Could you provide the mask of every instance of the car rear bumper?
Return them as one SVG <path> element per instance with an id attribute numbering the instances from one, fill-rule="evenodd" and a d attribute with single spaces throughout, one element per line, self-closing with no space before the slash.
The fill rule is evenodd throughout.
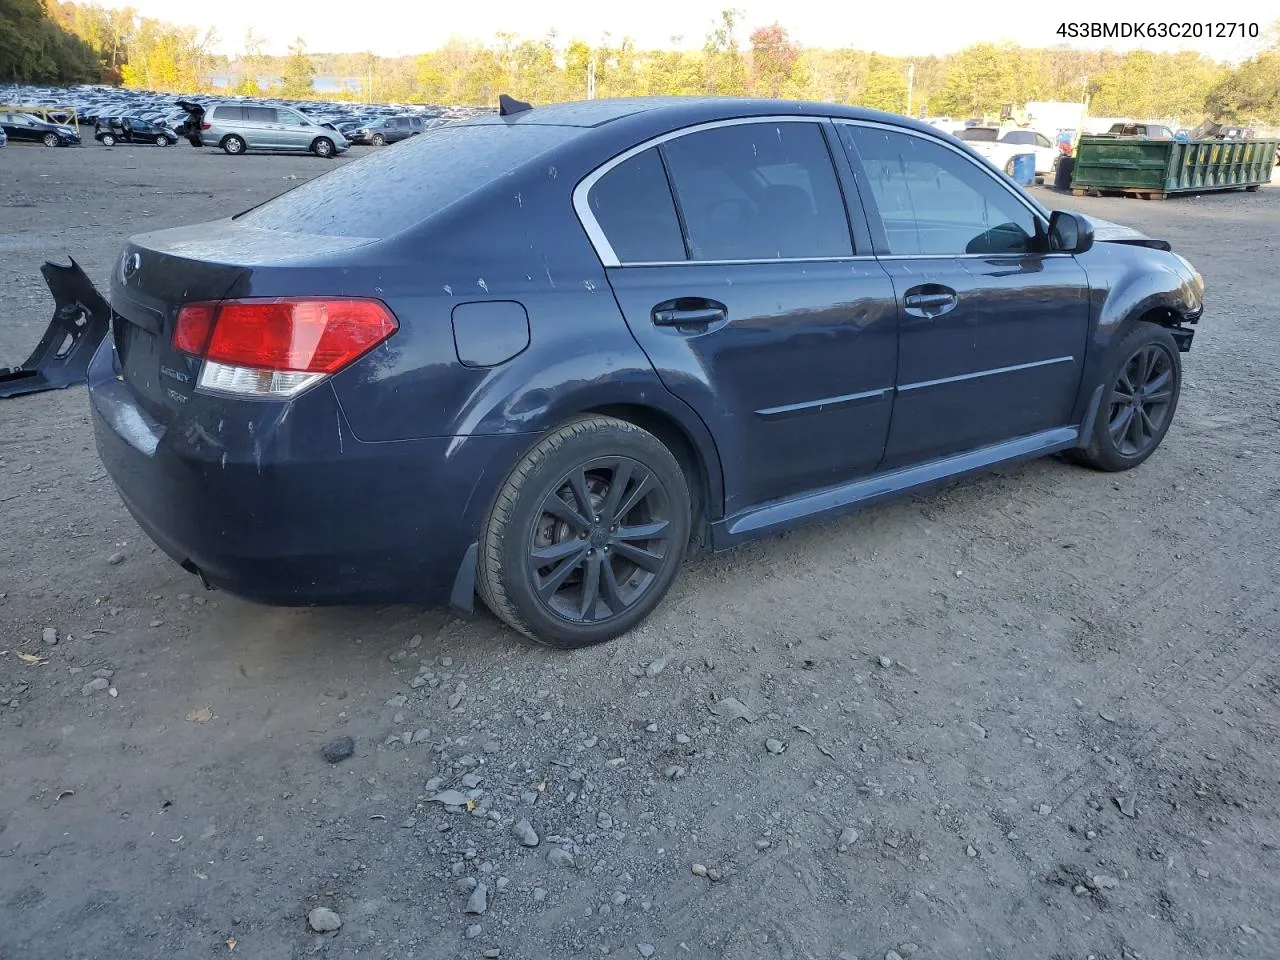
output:
<path id="1" fill-rule="evenodd" d="M 527 444 L 524 436 L 441 438 L 389 443 L 362 443 L 352 435 L 332 388 L 325 383 L 289 403 L 214 399 L 197 394 L 168 424 L 160 424 L 136 400 L 131 388 L 116 376 L 113 342 L 108 338 L 96 354 L 88 376 L 94 430 L 99 453 L 124 502 L 145 532 L 172 558 L 226 591 L 261 602 L 283 605 L 406 602 L 440 603 L 449 599 L 456 581 L 470 583 L 468 571 L 459 571 L 502 479 Z"/>

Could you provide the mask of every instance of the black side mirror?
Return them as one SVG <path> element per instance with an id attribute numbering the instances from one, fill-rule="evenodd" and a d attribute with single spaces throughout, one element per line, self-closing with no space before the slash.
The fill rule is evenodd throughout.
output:
<path id="1" fill-rule="evenodd" d="M 1052 212 L 1049 225 L 1049 245 L 1051 251 L 1077 254 L 1086 252 L 1092 247 L 1094 240 L 1094 232 L 1091 224 L 1086 217 L 1071 212 L 1058 210 Z"/>

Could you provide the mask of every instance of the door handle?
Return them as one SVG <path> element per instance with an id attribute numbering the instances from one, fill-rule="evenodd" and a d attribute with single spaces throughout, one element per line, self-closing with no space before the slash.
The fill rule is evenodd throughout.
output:
<path id="1" fill-rule="evenodd" d="M 906 312 L 914 316 L 929 318 L 940 316 L 955 308 L 958 304 L 958 294 L 951 288 L 935 284 L 926 284 L 907 290 L 903 301 Z"/>
<path id="2" fill-rule="evenodd" d="M 655 306 L 651 312 L 652 322 L 657 326 L 686 327 L 704 327 L 727 320 L 727 308 L 719 302 L 698 298 L 684 298 L 674 301 L 666 301 Z"/>

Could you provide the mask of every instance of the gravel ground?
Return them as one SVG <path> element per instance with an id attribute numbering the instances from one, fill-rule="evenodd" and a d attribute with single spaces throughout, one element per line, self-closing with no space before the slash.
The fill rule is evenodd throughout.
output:
<path id="1" fill-rule="evenodd" d="M 140 535 L 96 461 L 82 389 L 0 402 L 0 958 L 301 958 L 638 957 L 831 958 L 1263 958 L 1280 956 L 1280 665 L 1280 508 L 1278 343 L 1280 188 L 1263 191 L 1157 202 L 1069 198 L 1069 205 L 1170 238 L 1205 274 L 1208 310 L 1187 363 L 1182 407 L 1162 449 L 1140 470 L 1112 476 L 1041 460 L 689 564 L 665 605 L 639 631 L 601 648 L 566 654 L 530 646 L 482 613 L 469 621 L 413 607 L 280 610 L 205 591 Z M 38 265 L 71 253 L 100 280 L 131 232 L 229 214 L 332 166 L 309 157 L 224 157 L 190 148 L 10 148 L 0 151 L 0 363 L 21 361 L 51 315 Z"/>

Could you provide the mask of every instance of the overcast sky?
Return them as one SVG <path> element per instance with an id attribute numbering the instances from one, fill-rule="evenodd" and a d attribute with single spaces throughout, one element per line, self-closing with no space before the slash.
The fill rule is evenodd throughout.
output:
<path id="1" fill-rule="evenodd" d="M 735 5 L 746 11 L 743 40 L 751 28 L 779 21 L 801 45 L 829 47 L 853 47 L 895 55 L 947 53 L 976 42 L 1007 40 L 1031 47 L 1064 42 L 1055 32 L 1065 15 L 1072 21 L 1202 21 L 1205 16 L 1231 17 L 1235 22 L 1256 23 L 1264 34 L 1280 13 L 1276 0 L 1236 0 L 1221 7 L 1198 0 L 1070 0 L 1064 3 L 1026 2 L 981 3 L 928 1 L 867 3 L 856 0 L 789 0 L 767 3 L 726 0 L 644 0 L 635 4 L 604 0 L 482 0 L 470 3 L 414 3 L 410 0 L 222 0 L 205 6 L 181 0 L 107 0 L 107 6 L 132 6 L 142 14 L 181 23 L 217 27 L 224 54 L 240 51 L 247 26 L 266 40 L 266 52 L 280 53 L 299 35 L 313 52 L 372 51 L 392 57 L 436 48 L 454 36 L 488 42 L 499 30 L 537 38 L 553 27 L 562 39 L 577 37 L 596 43 L 607 30 L 615 39 L 630 35 L 640 47 L 668 46 L 673 36 L 684 36 L 683 46 L 699 46 L 721 8 Z M 1239 60 L 1254 53 L 1261 41 L 1236 39 L 1067 41 L 1072 46 L 1162 50 L 1195 49 L 1221 60 Z"/>

